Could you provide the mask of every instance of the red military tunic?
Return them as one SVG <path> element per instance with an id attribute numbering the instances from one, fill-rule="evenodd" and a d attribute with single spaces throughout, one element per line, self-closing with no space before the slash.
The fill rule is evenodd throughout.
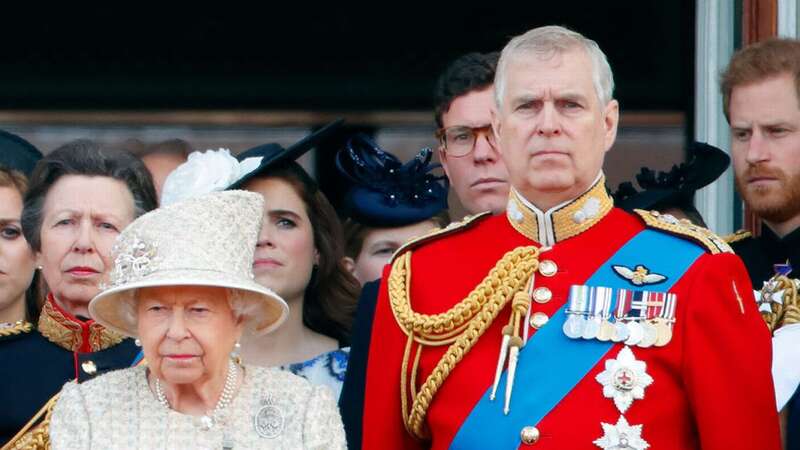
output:
<path id="1" fill-rule="evenodd" d="M 779 432 L 770 371 L 771 350 L 769 333 L 757 312 L 746 271 L 735 254 L 706 250 L 669 290 L 678 297 L 672 340 L 664 347 L 632 348 L 636 358 L 645 362 L 653 383 L 646 389 L 644 399 L 635 400 L 624 416 L 631 425 L 642 424 L 642 437 L 652 449 L 758 449 L 763 450 L 780 449 Z M 601 180 L 583 196 L 544 215 L 512 191 L 511 200 L 515 202 L 505 215 L 483 218 L 456 230 L 409 245 L 404 251 L 411 252 L 408 297 L 415 313 L 440 314 L 465 298 L 507 252 L 522 246 L 540 246 L 539 261 L 551 260 L 557 269 L 553 276 L 535 276 L 535 288 L 547 288 L 553 296 L 545 303 L 531 302 L 532 311 L 552 315 L 567 302 L 570 285 L 581 285 L 622 246 L 647 227 L 642 218 L 612 207 Z M 390 303 L 387 280 L 392 270 L 387 269 L 381 286 L 373 326 L 368 363 L 363 424 L 363 449 L 447 449 L 473 408 L 493 382 L 504 328 L 510 316 L 510 302 L 450 373 L 432 399 L 425 418 L 426 439 L 414 439 L 406 429 L 401 411 L 401 369 L 407 338 Z M 615 424 L 621 414 L 595 378 L 604 368 L 604 361 L 618 354 L 624 345 L 618 342 L 539 423 L 532 423 L 540 435 L 533 444 L 521 444 L 519 448 L 546 449 L 598 449 L 593 442 L 605 435 L 600 423 Z M 425 381 L 449 346 L 423 346 L 415 387 Z M 513 396 L 524 395 L 525 386 L 537 383 L 536 379 L 516 379 Z M 489 441 L 497 430 L 485 429 Z M 523 206 L 524 220 L 520 216 L 519 206 Z M 538 331 L 530 326 L 531 336 Z"/>

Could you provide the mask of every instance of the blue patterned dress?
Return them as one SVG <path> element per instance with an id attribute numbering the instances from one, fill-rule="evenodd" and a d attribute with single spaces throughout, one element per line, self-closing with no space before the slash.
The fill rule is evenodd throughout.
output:
<path id="1" fill-rule="evenodd" d="M 319 355 L 307 361 L 281 366 L 281 369 L 289 371 L 294 374 L 305 378 L 315 385 L 324 385 L 330 388 L 338 401 L 342 389 L 350 353 L 350 348 L 346 347 Z"/>

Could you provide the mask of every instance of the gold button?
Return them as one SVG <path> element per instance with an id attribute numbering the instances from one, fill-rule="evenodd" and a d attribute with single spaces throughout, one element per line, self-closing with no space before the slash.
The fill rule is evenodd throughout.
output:
<path id="1" fill-rule="evenodd" d="M 81 366 L 84 372 L 90 375 L 94 374 L 97 372 L 97 368 L 95 363 L 93 361 L 89 360 L 82 363 Z"/>
<path id="2" fill-rule="evenodd" d="M 530 321 L 531 326 L 536 329 L 539 329 L 545 325 L 549 321 L 549 317 L 545 313 L 541 312 L 536 312 L 531 316 Z"/>
<path id="3" fill-rule="evenodd" d="M 525 426 L 520 433 L 521 441 L 525 444 L 533 444 L 537 442 L 540 438 L 540 434 L 539 430 L 535 427 L 531 426 Z"/>
<path id="4" fill-rule="evenodd" d="M 536 302 L 541 303 L 546 303 L 552 299 L 552 292 L 548 288 L 544 287 L 538 287 L 533 292 L 533 298 Z"/>
<path id="5" fill-rule="evenodd" d="M 551 260 L 545 260 L 540 262 L 539 267 L 539 271 L 543 276 L 550 277 L 556 274 L 558 268 L 555 262 Z"/>

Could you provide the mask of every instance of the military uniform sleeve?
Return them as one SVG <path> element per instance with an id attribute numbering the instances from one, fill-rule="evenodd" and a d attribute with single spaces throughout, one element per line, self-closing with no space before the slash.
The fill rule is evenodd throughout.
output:
<path id="1" fill-rule="evenodd" d="M 90 448 L 90 421 L 86 402 L 77 383 L 73 381 L 64 385 L 54 408 L 50 424 L 50 441 L 52 450 L 68 450 Z"/>
<path id="2" fill-rule="evenodd" d="M 422 448 L 419 443 L 406 432 L 401 411 L 400 390 L 402 358 L 406 342 L 406 336 L 396 322 L 391 308 L 386 281 L 391 269 L 387 268 L 382 279 L 372 326 L 372 337 L 381 336 L 371 340 L 368 359 L 364 404 L 362 448 L 366 449 L 401 450 L 412 450 Z"/>
<path id="3" fill-rule="evenodd" d="M 683 320 L 684 346 L 683 374 L 690 404 L 697 424 L 700 446 L 704 450 L 760 449 L 765 450 L 780 450 L 779 429 L 771 371 L 771 352 L 770 333 L 758 313 L 747 274 L 740 260 L 733 254 L 706 255 L 700 258 L 692 269 L 696 273 L 685 292 L 688 303 Z"/>
<path id="4" fill-rule="evenodd" d="M 303 448 L 310 449 L 346 449 L 345 435 L 340 414 L 330 389 L 324 386 L 314 386 L 306 410 L 303 434 Z"/>

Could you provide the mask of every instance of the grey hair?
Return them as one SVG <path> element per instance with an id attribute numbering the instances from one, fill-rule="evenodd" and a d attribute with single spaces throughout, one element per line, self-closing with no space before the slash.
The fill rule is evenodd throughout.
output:
<path id="1" fill-rule="evenodd" d="M 505 79 L 507 68 L 511 61 L 521 54 L 535 53 L 539 57 L 548 59 L 557 54 L 561 54 L 576 48 L 584 49 L 592 62 L 592 79 L 596 93 L 601 105 L 605 105 L 613 99 L 614 82 L 611 68 L 605 55 L 594 40 L 589 39 L 578 33 L 561 26 L 545 26 L 530 30 L 523 34 L 515 37 L 503 48 L 497 67 L 494 84 L 496 105 L 500 108 L 505 90 Z"/>
<path id="2" fill-rule="evenodd" d="M 257 302 L 249 301 L 244 293 L 240 289 L 225 288 L 226 298 L 236 321 L 243 320 L 247 329 L 253 329 L 255 325 L 261 321 L 263 313 L 263 309 L 258 306 Z M 138 311 L 137 306 L 139 289 L 126 292 L 119 297 L 120 318 L 134 325 L 134 330 L 138 321 Z"/>
<path id="3" fill-rule="evenodd" d="M 38 162 L 31 176 L 28 190 L 25 194 L 21 222 L 25 238 L 35 251 L 41 251 L 41 231 L 45 200 L 52 187 L 61 177 L 71 175 L 108 177 L 125 183 L 133 199 L 134 219 L 157 207 L 157 198 L 151 175 L 140 159 L 124 151 L 103 146 L 91 140 L 82 139 L 63 144 Z"/>

